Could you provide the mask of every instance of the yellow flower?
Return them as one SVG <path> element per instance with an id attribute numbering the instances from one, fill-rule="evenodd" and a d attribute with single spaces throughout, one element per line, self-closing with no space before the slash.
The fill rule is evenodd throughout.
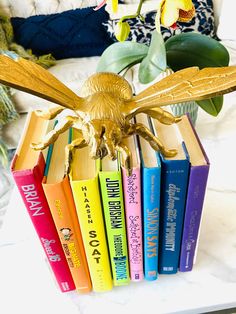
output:
<path id="1" fill-rule="evenodd" d="M 194 16 L 195 14 L 195 8 L 192 2 L 192 0 L 163 0 L 160 5 L 161 7 L 161 24 L 166 27 L 170 27 L 172 25 L 177 21 L 186 22 L 190 21 Z"/>
<path id="2" fill-rule="evenodd" d="M 124 41 L 128 38 L 130 31 L 130 27 L 128 23 L 126 22 L 119 21 L 116 26 L 115 36 L 117 40 L 121 42 Z"/>
<path id="3" fill-rule="evenodd" d="M 111 0 L 112 8 L 112 12 L 115 13 L 118 11 L 118 0 Z M 97 6 L 94 10 L 96 10 L 94 11 L 98 10 L 105 5 L 106 5 L 107 0 L 102 0 Z"/>

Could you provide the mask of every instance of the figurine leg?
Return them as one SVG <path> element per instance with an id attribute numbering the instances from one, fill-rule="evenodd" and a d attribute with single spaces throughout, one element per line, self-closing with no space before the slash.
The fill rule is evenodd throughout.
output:
<path id="1" fill-rule="evenodd" d="M 111 159 L 114 160 L 117 158 L 116 151 L 116 147 L 119 142 L 120 142 L 121 138 L 121 132 L 120 130 L 114 122 L 110 121 L 106 121 L 103 126 L 104 128 L 104 132 L 103 136 L 104 142 L 105 147 Z"/>
<path id="2" fill-rule="evenodd" d="M 55 142 L 59 135 L 67 130 L 71 127 L 73 126 L 77 119 L 76 117 L 72 117 L 68 116 L 69 117 L 64 118 L 56 124 L 55 128 L 47 134 L 44 138 L 42 142 L 36 143 L 32 143 L 31 146 L 33 149 L 38 150 L 42 150 L 44 149 L 51 144 Z"/>
<path id="3" fill-rule="evenodd" d="M 130 176 L 132 173 L 132 155 L 130 151 L 127 146 L 122 143 L 120 143 L 120 144 L 116 146 L 116 148 L 121 154 L 121 164 L 126 170 L 127 175 Z"/>
<path id="4" fill-rule="evenodd" d="M 65 174 L 69 174 L 70 170 L 71 160 L 72 162 L 73 157 L 73 153 L 75 149 L 79 149 L 84 147 L 88 145 L 87 144 L 83 137 L 82 132 L 81 133 L 81 137 L 78 138 L 72 141 L 70 144 L 66 145 L 65 150 Z"/>
<path id="5" fill-rule="evenodd" d="M 133 131 L 140 136 L 149 142 L 149 143 L 154 150 L 159 151 L 165 156 L 168 157 L 172 157 L 176 155 L 177 154 L 177 150 L 175 149 L 169 149 L 171 150 L 166 149 L 162 143 L 157 137 L 153 135 L 151 131 L 143 125 L 139 123 L 133 125 Z"/>
<path id="6" fill-rule="evenodd" d="M 174 123 L 179 123 L 177 122 L 181 121 L 181 117 L 176 117 L 167 111 L 166 111 L 161 108 L 156 108 L 154 109 L 149 109 L 144 111 L 144 113 L 145 113 L 151 117 L 158 120 L 162 123 L 168 125 L 170 125 Z"/>
<path id="7" fill-rule="evenodd" d="M 35 110 L 36 115 L 44 119 L 49 120 L 53 119 L 54 118 L 61 112 L 65 109 L 64 107 L 60 106 L 55 106 L 55 107 L 44 109 Z"/>
<path id="8" fill-rule="evenodd" d="M 99 121 L 92 121 L 89 125 L 88 123 L 86 127 L 83 131 L 84 138 L 91 148 L 91 152 L 90 154 L 91 158 L 97 159 L 98 158 L 102 158 L 107 154 L 103 148 L 102 150 L 102 140 L 103 128 L 101 122 L 99 124 Z"/>
<path id="9" fill-rule="evenodd" d="M 121 131 L 113 121 L 107 120 L 103 121 L 99 120 L 93 120 L 88 127 L 85 136 L 91 147 L 91 154 L 92 158 L 103 158 L 108 154 L 112 160 L 116 159 L 116 145 L 120 142 L 121 136 Z"/>

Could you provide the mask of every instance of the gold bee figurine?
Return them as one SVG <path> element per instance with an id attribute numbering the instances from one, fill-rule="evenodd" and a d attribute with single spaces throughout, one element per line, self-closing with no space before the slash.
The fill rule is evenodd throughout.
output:
<path id="1" fill-rule="evenodd" d="M 194 100 L 202 100 L 230 92 L 236 89 L 236 66 L 212 68 L 205 68 L 201 70 L 197 67 L 187 68 L 174 73 L 149 87 L 134 97 L 129 83 L 121 76 L 111 73 L 97 73 L 88 78 L 83 85 L 81 92 L 82 97 L 78 96 L 57 79 L 49 72 L 38 65 L 12 54 L 0 55 L 0 83 L 4 84 L 37 96 L 58 104 L 58 106 L 44 110 L 36 110 L 37 115 L 45 119 L 53 119 L 66 108 L 70 109 L 70 113 L 59 121 L 55 128 L 47 134 L 41 143 L 32 143 L 32 147 L 37 150 L 42 150 L 55 141 L 61 133 L 72 127 L 80 131 L 81 136 L 66 147 L 66 169 L 69 170 L 69 160 L 74 149 L 90 145 L 92 158 L 102 158 L 107 155 L 112 159 L 116 159 L 117 153 L 121 153 L 123 165 L 131 175 L 132 163 L 132 156 L 127 146 L 123 143 L 123 139 L 134 134 L 137 134 L 147 140 L 154 150 L 158 150 L 164 155 L 170 157 L 176 155 L 176 149 L 166 149 L 163 144 L 151 131 L 142 124 L 131 122 L 137 113 L 145 113 L 165 124 L 171 124 L 180 121 L 181 117 L 176 117 L 161 108 L 167 105 Z"/>

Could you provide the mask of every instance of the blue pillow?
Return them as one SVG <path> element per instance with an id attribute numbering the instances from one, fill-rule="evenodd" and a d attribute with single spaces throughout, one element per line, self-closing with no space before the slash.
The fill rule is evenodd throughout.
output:
<path id="1" fill-rule="evenodd" d="M 177 29 L 161 27 L 161 32 L 165 41 L 166 40 L 173 35 L 179 34 L 183 32 L 190 32 L 194 31 L 214 38 L 216 37 L 214 19 L 213 4 L 213 0 L 192 0 L 195 7 L 196 13 L 194 17 L 191 21 L 187 23 L 181 22 L 177 22 Z M 145 21 L 144 23 L 140 18 L 132 19 L 127 20 L 130 26 L 131 31 L 128 40 L 146 44 L 149 45 L 150 43 L 152 31 L 155 29 L 155 21 L 156 11 L 152 11 L 145 14 L 144 13 Z M 104 25 L 113 41 L 117 41 L 115 37 L 115 28 L 118 21 L 116 20 L 108 20 Z"/>
<path id="2" fill-rule="evenodd" d="M 66 11 L 54 14 L 33 16 L 26 18 L 13 17 L 11 20 L 14 32 L 14 41 L 27 49 L 32 49 L 32 52 L 37 55 L 41 55 L 51 53 L 56 59 L 60 59 L 76 57 L 100 56 L 103 52 L 112 42 L 103 25 L 109 18 L 109 14 L 102 8 L 95 12 L 92 7 Z"/>

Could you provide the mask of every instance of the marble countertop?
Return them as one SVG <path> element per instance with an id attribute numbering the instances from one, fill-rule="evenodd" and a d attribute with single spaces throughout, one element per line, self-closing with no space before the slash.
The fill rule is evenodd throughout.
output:
<path id="1" fill-rule="evenodd" d="M 236 168 L 235 161 L 236 129 L 235 125 L 236 117 L 236 93 L 227 94 L 224 107 L 219 117 L 213 118 L 200 110 L 196 128 L 209 157 L 211 164 L 203 214 L 200 237 L 196 262 L 192 271 L 187 273 L 179 273 L 175 275 L 160 275 L 158 281 L 134 283 L 124 287 L 117 287 L 108 293 L 92 293 L 88 295 L 79 295 L 75 292 L 64 294 L 60 292 L 54 280 L 40 244 L 29 219 L 17 190 L 14 187 L 4 223 L 0 231 L 0 281 L 0 292 L 1 298 L 0 309 L 1 313 L 6 314 L 20 313 L 29 314 L 55 313 L 60 314 L 93 314 L 97 313 L 110 314 L 126 313 L 139 314 L 145 313 L 146 309 L 153 309 L 155 313 L 202 313 L 217 310 L 236 307 Z"/>

